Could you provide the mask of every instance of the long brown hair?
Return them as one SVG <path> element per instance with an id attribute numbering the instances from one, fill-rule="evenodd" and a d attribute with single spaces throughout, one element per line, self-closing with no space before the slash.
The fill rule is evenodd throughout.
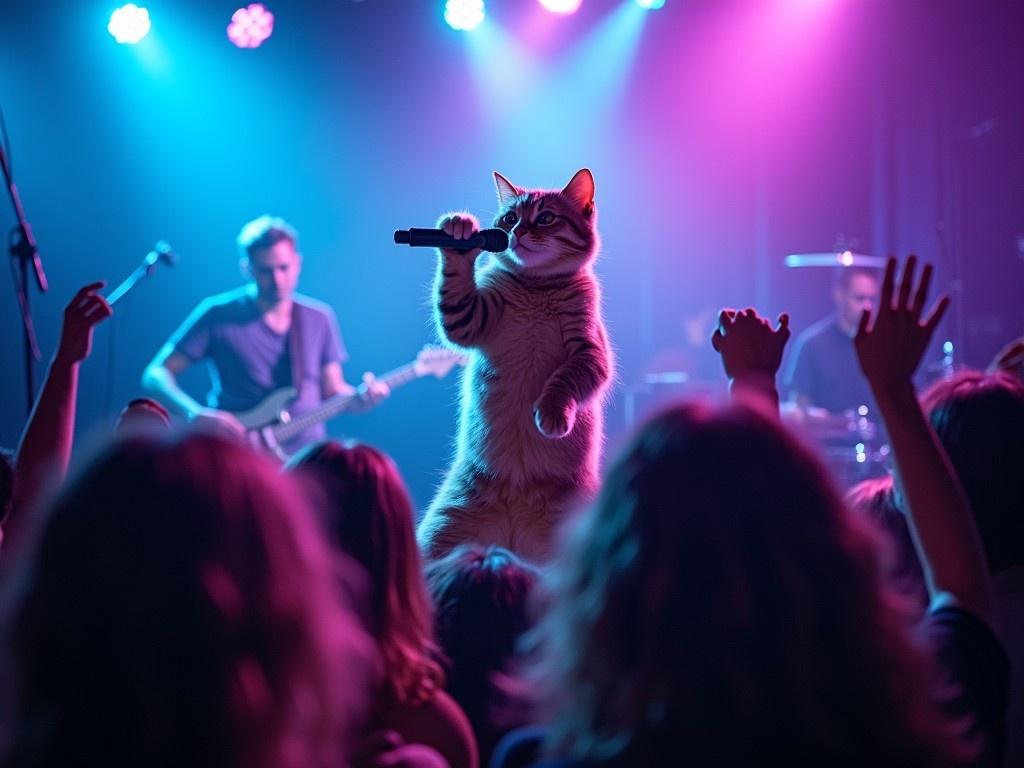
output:
<path id="1" fill-rule="evenodd" d="M 127 438 L 101 453 L 54 503 L 41 527 L 37 544 L 13 576 L 20 587 L 11 621 L 12 667 L 18 679 L 9 724 L 9 764 L 40 767 L 72 764 L 294 767 L 331 766 L 345 761 L 343 736 L 362 716 L 362 688 L 371 675 L 363 672 L 372 656 L 368 637 L 338 599 L 331 559 L 314 518 L 288 479 L 243 447 L 210 435 L 179 439 Z"/>
<path id="2" fill-rule="evenodd" d="M 927 652 L 915 645 L 898 604 L 883 590 L 871 538 L 846 511 L 819 463 L 775 423 L 741 406 L 718 411 L 690 404 L 671 409 L 644 426 L 610 469 L 597 505 L 578 519 L 554 578 L 555 602 L 542 631 L 548 657 L 544 671 L 555 706 L 549 747 L 576 760 L 620 760 L 627 764 L 680 764 L 707 753 L 722 765 L 765 763 L 844 766 L 932 766 L 948 764 L 959 752 L 948 728 L 929 696 L 930 662 Z"/>
<path id="3" fill-rule="evenodd" d="M 323 508 L 328 537 L 335 547 L 351 557 L 366 569 L 371 580 L 372 630 L 378 641 L 384 669 L 386 687 L 398 701 L 415 703 L 429 699 L 443 684 L 443 672 L 437 660 L 438 652 L 433 636 L 432 609 L 425 586 L 420 555 L 415 540 L 412 504 L 401 476 L 393 461 L 382 452 L 368 445 L 327 441 L 308 447 L 288 464 L 291 471 L 300 470 L 315 481 L 326 496 Z"/>

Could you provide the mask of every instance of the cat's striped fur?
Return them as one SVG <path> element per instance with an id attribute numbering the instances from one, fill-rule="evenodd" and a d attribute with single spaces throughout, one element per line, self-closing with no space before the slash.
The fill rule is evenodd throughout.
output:
<path id="1" fill-rule="evenodd" d="M 553 531 L 569 508 L 590 498 L 598 490 L 600 453 L 603 441 L 603 399 L 612 371 L 612 356 L 601 317 L 600 289 L 591 265 L 599 249 L 593 180 L 589 170 L 581 170 L 562 191 L 525 191 L 495 173 L 501 205 L 495 224 L 511 233 L 509 250 L 476 264 L 478 253 L 441 252 L 434 285 L 436 322 L 444 339 L 469 351 L 470 361 L 463 374 L 458 433 L 453 463 L 418 530 L 419 541 L 429 557 L 439 557 L 461 542 L 498 543 L 536 561 L 550 555 Z"/>

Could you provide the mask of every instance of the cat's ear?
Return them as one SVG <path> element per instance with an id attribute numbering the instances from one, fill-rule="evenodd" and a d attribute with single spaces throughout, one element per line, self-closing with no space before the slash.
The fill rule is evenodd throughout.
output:
<path id="1" fill-rule="evenodd" d="M 595 193 L 595 184 L 593 176 L 589 169 L 584 168 L 578 171 L 560 193 L 577 205 L 584 214 L 589 216 L 593 210 Z"/>
<path id="2" fill-rule="evenodd" d="M 495 171 L 494 176 L 497 191 L 500 203 L 503 207 L 509 205 L 514 199 L 523 194 L 524 190 L 516 186 L 501 174 Z"/>

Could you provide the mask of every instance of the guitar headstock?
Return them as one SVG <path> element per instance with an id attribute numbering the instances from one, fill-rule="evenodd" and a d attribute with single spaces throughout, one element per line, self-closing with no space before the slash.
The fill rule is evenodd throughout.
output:
<path id="1" fill-rule="evenodd" d="M 466 355 L 446 348 L 428 345 L 421 349 L 413 365 L 418 376 L 434 375 L 437 379 L 448 375 L 456 365 L 463 366 L 469 361 Z"/>

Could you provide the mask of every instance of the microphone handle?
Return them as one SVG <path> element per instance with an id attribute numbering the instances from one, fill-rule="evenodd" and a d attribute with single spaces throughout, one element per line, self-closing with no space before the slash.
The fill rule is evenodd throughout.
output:
<path id="1" fill-rule="evenodd" d="M 407 230 L 399 230 L 395 232 L 395 242 L 399 244 L 407 244 L 413 247 L 432 247 L 465 251 L 478 248 L 494 252 L 505 250 L 508 246 L 508 235 L 502 230 L 482 230 L 475 233 L 467 239 L 457 239 L 438 229 L 411 228 Z"/>
<path id="2" fill-rule="evenodd" d="M 476 248 L 481 248 L 486 244 L 484 235 L 478 232 L 466 239 L 457 239 L 439 230 L 432 229 L 413 228 L 409 229 L 409 246 L 421 246 L 465 250 Z"/>

